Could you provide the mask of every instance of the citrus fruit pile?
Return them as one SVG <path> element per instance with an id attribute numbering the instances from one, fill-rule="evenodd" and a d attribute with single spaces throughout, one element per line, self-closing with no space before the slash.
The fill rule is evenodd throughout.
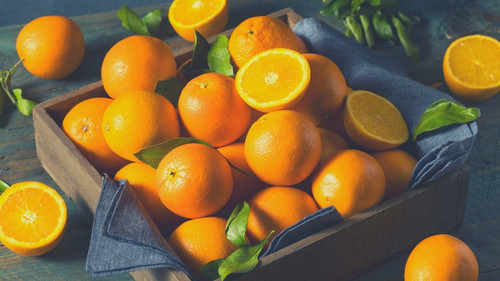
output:
<path id="1" fill-rule="evenodd" d="M 196 273 L 209 261 L 224 258 L 234 250 L 234 245 L 226 241 L 224 231 L 228 216 L 237 205 L 245 201 L 250 205 L 246 238 L 253 243 L 261 241 L 273 231 L 274 235 L 321 208 L 333 205 L 346 219 L 376 205 L 381 199 L 395 196 L 406 190 L 416 162 L 412 155 L 398 148 L 409 138 L 408 128 L 398 109 L 388 100 L 372 92 L 349 90 L 342 72 L 334 62 L 326 57 L 308 52 L 303 41 L 294 34 L 290 27 L 278 19 L 266 15 L 245 19 L 230 35 L 227 47 L 232 64 L 236 70 L 234 77 L 214 72 L 204 73 L 190 79 L 183 77 L 183 87 L 176 101 L 154 92 L 157 82 L 179 76 L 180 70 L 167 44 L 153 37 L 136 35 L 121 40 L 108 51 L 102 65 L 102 82 L 108 97 L 88 99 L 75 105 L 64 118 L 62 125 L 64 131 L 99 172 L 114 174 L 116 180 L 127 179 L 152 218 L 191 271 Z M 184 138 L 189 140 L 171 148 L 154 164 L 138 159 L 138 152 Z"/>

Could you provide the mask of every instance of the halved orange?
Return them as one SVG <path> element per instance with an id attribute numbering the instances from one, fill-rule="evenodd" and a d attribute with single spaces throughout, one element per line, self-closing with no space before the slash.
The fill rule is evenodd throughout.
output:
<path id="1" fill-rule="evenodd" d="M 174 0 L 169 9 L 168 16 L 170 22 L 176 33 L 187 41 L 194 42 L 194 30 L 198 31 L 203 37 L 207 38 L 223 31 L 227 24 L 229 12 L 227 2 L 226 0 Z"/>
<path id="2" fill-rule="evenodd" d="M 62 239 L 66 224 L 67 216 L 67 212 L 66 205 L 63 199 L 56 190 L 42 183 L 34 181 L 27 181 L 14 184 L 8 188 L 0 196 L 0 242 L 4 244 L 9 249 L 19 254 L 29 256 L 36 256 L 44 254 L 56 247 Z"/>
<path id="3" fill-rule="evenodd" d="M 464 99 L 476 101 L 486 100 L 500 91 L 500 42 L 492 37 L 481 35 L 471 35 L 459 38 L 450 44 L 445 53 L 443 61 L 443 73 L 446 84 L 454 94 Z"/>
<path id="4" fill-rule="evenodd" d="M 289 108 L 301 100 L 309 84 L 310 78 L 310 67 L 306 58 L 298 52 L 290 49 L 282 48 L 275 48 L 261 52 L 253 57 L 242 66 L 238 71 L 235 78 L 236 88 L 240 96 L 248 105 L 257 110 L 264 112 L 268 112 L 285 109 Z"/>
<path id="5" fill-rule="evenodd" d="M 409 137 L 409 131 L 406 123 L 398 109 L 387 99 L 372 92 L 361 90 L 351 92 L 347 95 L 346 104 L 344 112 L 344 126 L 350 138 L 355 142 L 365 148 L 373 150 L 384 150 L 394 148 L 406 142 Z"/>

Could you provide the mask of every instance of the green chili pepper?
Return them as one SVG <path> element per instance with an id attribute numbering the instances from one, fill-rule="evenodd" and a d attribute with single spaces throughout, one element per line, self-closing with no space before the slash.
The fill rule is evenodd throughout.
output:
<path id="1" fill-rule="evenodd" d="M 409 35 L 413 27 L 413 20 L 408 16 L 401 12 L 397 12 L 397 15 L 400 20 L 401 20 L 405 27 L 407 35 L 408 33 Z"/>
<path id="2" fill-rule="evenodd" d="M 370 20 L 368 16 L 364 15 L 360 15 L 360 19 L 364 32 L 366 42 L 368 47 L 370 48 L 375 44 L 375 40 L 374 36 L 372 32 Z"/>
<path id="3" fill-rule="evenodd" d="M 393 32 L 392 28 L 390 24 L 385 18 L 381 11 L 377 11 L 379 12 L 374 13 L 372 17 L 372 21 L 375 31 L 379 37 L 380 36 L 382 39 L 389 40 L 392 44 L 393 42 L 398 40 L 397 39 L 393 33 Z"/>
<path id="4" fill-rule="evenodd" d="M 415 60 L 419 60 L 419 53 L 418 49 L 410 40 L 408 35 L 409 35 L 402 21 L 394 15 L 392 17 L 392 22 L 396 29 L 399 40 L 405 49 L 407 55 Z"/>
<path id="5" fill-rule="evenodd" d="M 364 36 L 363 33 L 363 29 L 360 23 L 361 22 L 356 21 L 356 19 L 351 15 L 350 15 L 345 18 L 345 21 L 347 25 L 353 34 L 353 35 L 357 42 L 361 44 L 365 44 Z"/>

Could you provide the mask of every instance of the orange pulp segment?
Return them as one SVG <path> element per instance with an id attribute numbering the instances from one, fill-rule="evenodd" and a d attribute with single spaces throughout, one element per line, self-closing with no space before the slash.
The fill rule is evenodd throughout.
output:
<path id="1" fill-rule="evenodd" d="M 257 110 L 264 112 L 269 112 L 288 108 L 296 104 L 303 96 L 309 84 L 310 78 L 310 67 L 305 57 L 299 53 L 293 50 L 284 48 L 275 48 L 261 52 L 253 57 L 239 69 L 235 77 L 236 87 L 239 95 L 248 105 Z"/>

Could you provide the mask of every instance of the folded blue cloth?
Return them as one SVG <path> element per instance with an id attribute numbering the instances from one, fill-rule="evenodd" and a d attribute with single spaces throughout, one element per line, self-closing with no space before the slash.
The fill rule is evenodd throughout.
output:
<path id="1" fill-rule="evenodd" d="M 101 193 L 94 219 L 87 261 L 87 269 L 94 277 L 156 267 L 166 267 L 186 272 L 191 279 L 196 279 L 173 253 L 166 240 L 162 236 L 133 192 L 124 181 L 114 182 L 104 175 Z M 442 98 L 453 100 L 449 95 L 411 80 L 402 65 L 387 58 L 378 53 L 358 44 L 330 26 L 315 19 L 309 18 L 295 24 L 294 32 L 303 39 L 310 51 L 329 57 L 337 64 L 347 78 L 347 82 L 352 88 L 368 90 L 386 97 L 399 108 L 412 131 L 425 109 L 435 101 Z M 415 169 L 410 186 L 415 187 L 441 177 L 461 166 L 468 157 L 478 130 L 475 122 L 450 126 L 421 136 L 414 145 L 416 155 L 419 160 Z M 312 214 L 279 234 L 271 241 L 270 246 L 262 256 L 268 255 L 308 236 L 343 220 L 339 213 L 332 206 Z"/>

